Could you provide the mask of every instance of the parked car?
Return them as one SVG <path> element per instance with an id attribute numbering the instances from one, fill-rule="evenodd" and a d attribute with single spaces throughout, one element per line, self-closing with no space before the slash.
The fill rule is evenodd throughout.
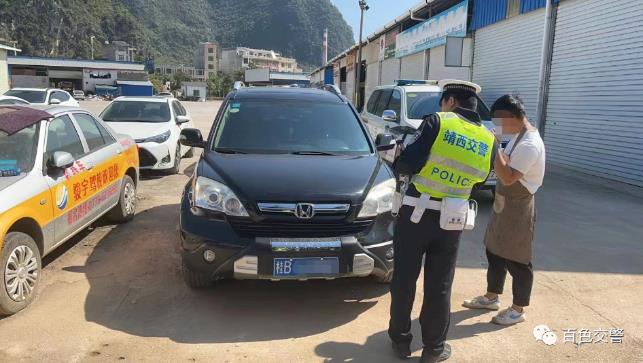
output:
<path id="1" fill-rule="evenodd" d="M 78 108 L 51 106 L 40 108 L 17 106 L 0 106 L 0 285 L 0 315 L 13 314 L 26 307 L 32 300 L 41 278 L 41 259 L 98 218 L 105 215 L 118 222 L 125 222 L 133 218 L 136 205 L 136 189 L 138 178 L 138 156 L 135 143 L 130 137 L 118 135 L 91 114 Z"/>
<path id="2" fill-rule="evenodd" d="M 179 101 L 173 98 L 152 96 L 148 97 L 119 97 L 115 99 L 101 112 L 100 117 L 116 131 L 133 137 L 139 147 L 140 169 L 166 170 L 175 174 L 179 172 L 180 161 L 182 157 L 190 157 L 194 154 L 191 148 L 180 144 L 179 137 L 181 130 L 195 126 L 188 112 Z"/>
<path id="3" fill-rule="evenodd" d="M 413 138 L 404 136 L 404 134 L 414 133 L 420 126 L 424 116 L 440 111 L 439 101 L 442 94 L 442 88 L 444 84 L 463 83 L 473 84 L 469 82 L 456 80 L 431 81 L 419 80 L 398 80 L 394 85 L 390 85 L 377 87 L 370 96 L 361 115 L 361 119 L 367 126 L 372 136 L 382 133 L 392 133 L 398 140 L 402 137 L 407 145 Z M 478 107 L 477 111 L 486 127 L 491 130 L 494 128 L 489 109 L 482 99 L 478 98 Z M 498 179 L 493 171 L 486 182 L 478 188 L 494 190 Z M 383 158 L 391 164 L 399 153 L 397 148 L 383 153 Z"/>
<path id="4" fill-rule="evenodd" d="M 30 103 L 20 98 L 11 96 L 0 96 L 0 105 L 27 105 Z"/>
<path id="5" fill-rule="evenodd" d="M 14 88 L 4 93 L 5 96 L 14 96 L 26 100 L 32 105 L 59 105 L 64 106 L 79 107 L 79 104 L 68 92 L 61 89 L 49 88 Z"/>
<path id="6" fill-rule="evenodd" d="M 373 142 L 355 110 L 345 97 L 329 91 L 299 88 L 240 88 L 231 92 L 226 98 L 205 142 L 198 129 L 184 129 L 180 135 L 183 145 L 205 149 L 183 193 L 180 215 L 180 230 L 183 272 L 188 286 L 203 287 L 221 278 L 282 280 L 331 279 L 341 277 L 374 275 L 381 281 L 389 281 L 392 275 L 393 263 L 392 236 L 394 221 L 391 213 L 392 199 L 396 184 L 392 171 L 380 158 L 377 151 L 391 148 L 392 135 L 381 135 Z"/>
<path id="7" fill-rule="evenodd" d="M 80 90 L 73 90 L 72 95 L 74 99 L 79 100 L 85 100 L 86 98 L 84 91 Z"/>

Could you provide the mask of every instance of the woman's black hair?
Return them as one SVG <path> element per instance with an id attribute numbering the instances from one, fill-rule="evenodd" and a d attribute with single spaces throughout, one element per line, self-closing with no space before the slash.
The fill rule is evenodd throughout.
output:
<path id="1" fill-rule="evenodd" d="M 521 99 L 517 96 L 507 94 L 502 96 L 495 101 L 491 108 L 491 112 L 492 116 L 496 111 L 506 111 L 510 113 L 514 116 L 521 119 L 526 117 L 526 110 L 524 105 Z"/>

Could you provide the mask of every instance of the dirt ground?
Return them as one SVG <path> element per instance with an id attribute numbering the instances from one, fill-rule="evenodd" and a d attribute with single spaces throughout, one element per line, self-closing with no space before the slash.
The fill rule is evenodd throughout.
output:
<path id="1" fill-rule="evenodd" d="M 390 300 L 387 287 L 365 279 L 301 282 L 226 281 L 215 288 L 199 291 L 188 289 L 180 277 L 177 227 L 180 193 L 198 158 L 183 159 L 180 175 L 144 175 L 138 188 L 140 200 L 136 219 L 125 225 L 111 225 L 100 222 L 45 258 L 41 284 L 36 299 L 25 311 L 0 320 L 0 362 L 150 361 L 165 362 L 394 362 L 386 332 Z M 462 309 L 461 301 L 484 292 L 486 265 L 482 240 L 492 200 L 485 193 L 478 195 L 481 212 L 476 229 L 462 237 L 452 299 L 452 321 L 448 339 L 453 348 L 452 362 L 568 361 L 643 362 L 643 316 L 640 303 L 643 299 L 643 196 L 640 190 L 569 173 L 550 166 L 545 185 L 537 197 L 538 219 L 535 247 L 535 287 L 526 322 L 510 328 L 489 324 L 492 313 Z M 608 342 L 581 344 L 565 343 L 563 329 L 589 330 L 623 328 L 623 343 Z M 201 130 L 208 132 L 220 102 L 184 103 Z M 532 337 L 535 325 L 546 324 L 558 335 L 557 344 L 548 346 Z M 417 318 L 423 291 L 420 278 L 414 313 L 414 357 L 422 352 Z M 96 114 L 107 104 L 87 101 L 80 104 Z M 511 303 L 510 279 L 503 297 L 503 307 Z"/>

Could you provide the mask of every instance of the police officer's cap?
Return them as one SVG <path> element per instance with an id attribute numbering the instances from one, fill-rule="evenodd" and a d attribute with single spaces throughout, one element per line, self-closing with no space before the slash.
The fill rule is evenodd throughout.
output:
<path id="1" fill-rule="evenodd" d="M 451 91 L 454 92 L 471 93 L 475 94 L 480 93 L 481 87 L 474 83 L 465 81 L 448 79 L 444 80 L 438 82 L 438 86 L 442 88 L 443 92 Z"/>

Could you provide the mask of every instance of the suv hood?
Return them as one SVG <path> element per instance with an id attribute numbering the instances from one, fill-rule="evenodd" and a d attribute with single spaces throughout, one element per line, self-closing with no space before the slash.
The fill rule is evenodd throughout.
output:
<path id="1" fill-rule="evenodd" d="M 204 158 L 198 171 L 198 175 L 222 182 L 232 189 L 239 198 L 253 203 L 260 202 L 350 202 L 354 204 L 361 203 L 374 178 L 384 180 L 392 177 L 390 172 L 384 167 L 376 155 L 358 156 L 319 156 L 289 155 L 227 155 L 210 152 Z"/>
<path id="2" fill-rule="evenodd" d="M 161 134 L 165 132 L 169 129 L 169 122 L 156 123 L 150 122 L 125 122 L 121 121 L 117 122 L 106 122 L 110 128 L 114 130 L 117 133 L 129 136 L 136 140 L 143 139 Z"/>

